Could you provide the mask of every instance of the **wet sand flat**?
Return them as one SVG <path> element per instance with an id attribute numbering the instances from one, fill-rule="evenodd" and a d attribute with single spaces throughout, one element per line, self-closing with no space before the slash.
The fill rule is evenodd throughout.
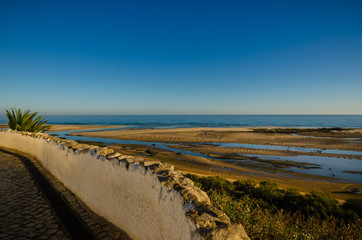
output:
<path id="1" fill-rule="evenodd" d="M 339 199 L 346 199 L 352 197 L 361 197 L 343 193 L 345 189 L 352 186 L 362 188 L 361 184 L 341 182 L 334 178 L 300 173 L 289 171 L 287 165 L 305 167 L 303 163 L 291 162 L 285 163 L 269 161 L 227 161 L 219 159 L 231 154 L 233 159 L 237 154 L 251 154 L 289 156 L 294 156 L 303 154 L 308 155 L 338 157 L 344 157 L 342 155 L 313 152 L 298 152 L 277 150 L 223 147 L 213 145 L 209 143 L 236 143 L 253 144 L 326 149 L 336 149 L 354 151 L 362 151 L 362 144 L 358 142 L 349 142 L 347 138 L 362 138 L 361 129 L 346 130 L 341 132 L 315 133 L 303 133 L 303 136 L 288 133 L 271 133 L 255 132 L 253 128 L 185 128 L 163 129 L 131 129 L 96 131 L 69 134 L 90 137 L 97 137 L 113 139 L 132 140 L 151 142 L 175 143 L 180 144 L 170 146 L 174 148 L 199 153 L 210 157 L 202 157 L 179 153 L 137 144 L 116 144 L 109 147 L 123 154 L 136 155 L 151 160 L 155 160 L 174 165 L 176 169 L 184 173 L 193 173 L 199 175 L 220 175 L 231 180 L 253 178 L 259 181 L 268 180 L 276 181 L 283 187 L 290 187 L 295 188 L 302 192 L 309 192 L 313 190 L 320 190 L 331 194 Z M 362 156 L 352 156 L 359 160 Z"/>
<path id="2" fill-rule="evenodd" d="M 281 187 L 290 188 L 295 188 L 302 192 L 309 192 L 315 190 L 323 191 L 330 194 L 338 199 L 343 200 L 353 197 L 362 197 L 351 194 L 345 193 L 345 189 L 356 188 L 362 188 L 362 184 L 335 181 L 335 179 L 318 176 L 287 172 L 277 167 L 272 167 L 268 164 L 254 164 L 239 162 L 239 163 L 220 160 L 214 160 L 206 158 L 184 154 L 180 154 L 157 148 L 136 144 L 114 144 L 116 145 L 106 146 L 122 154 L 127 155 L 139 156 L 146 160 L 152 161 L 157 160 L 167 164 L 174 165 L 176 170 L 178 170 L 185 174 L 190 173 L 202 176 L 213 176 L 220 175 L 232 181 L 249 178 L 253 178 L 259 181 L 271 180 L 277 182 Z"/>
<path id="3" fill-rule="evenodd" d="M 362 134 L 360 129 L 347 131 L 339 133 L 332 133 L 332 138 L 330 132 L 326 138 L 322 136 L 314 137 L 312 136 L 308 137 L 289 134 L 267 133 L 254 132 L 252 128 L 179 128 L 175 129 L 136 129 L 122 130 L 98 131 L 70 134 L 89 137 L 99 137 L 115 139 L 133 140 L 149 142 L 184 143 L 198 143 L 203 142 L 207 143 L 214 142 L 237 143 L 284 146 L 291 147 L 318 148 L 334 149 L 354 151 L 362 151 L 362 143 L 358 141 L 350 141 L 345 137 L 352 138 L 362 138 Z M 343 134 L 344 138 L 339 137 Z"/>

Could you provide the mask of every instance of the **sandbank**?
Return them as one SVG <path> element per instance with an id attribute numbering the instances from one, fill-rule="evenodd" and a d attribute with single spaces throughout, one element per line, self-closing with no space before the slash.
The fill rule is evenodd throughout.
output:
<path id="1" fill-rule="evenodd" d="M 362 151 L 362 141 L 357 139 L 362 139 L 362 134 L 359 129 L 353 130 L 349 130 L 338 133 L 325 133 L 325 138 L 322 133 L 315 133 L 311 132 L 310 135 L 299 135 L 287 134 L 254 132 L 252 128 L 177 128 L 175 129 L 131 129 L 119 130 L 97 131 L 77 133 L 69 134 L 90 137 L 98 137 L 115 139 L 134 140 L 148 142 L 181 143 L 198 143 L 202 142 L 206 143 L 215 142 L 242 143 L 249 144 L 272 145 L 291 147 L 295 147 L 337 149 L 341 150 L 358 151 Z M 312 134 L 318 134 L 317 138 Z M 347 138 L 352 138 L 358 140 L 351 140 Z"/>

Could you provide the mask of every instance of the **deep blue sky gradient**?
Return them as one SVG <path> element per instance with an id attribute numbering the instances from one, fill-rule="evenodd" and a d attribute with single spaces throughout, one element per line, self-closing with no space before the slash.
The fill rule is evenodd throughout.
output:
<path id="1" fill-rule="evenodd" d="M 112 1 L 0 1 L 0 115 L 6 108 L 18 107 L 46 114 L 362 114 L 362 1 Z"/>

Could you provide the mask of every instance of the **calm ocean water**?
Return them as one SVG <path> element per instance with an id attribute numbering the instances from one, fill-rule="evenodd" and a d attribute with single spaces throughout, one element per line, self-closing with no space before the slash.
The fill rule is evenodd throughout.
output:
<path id="1" fill-rule="evenodd" d="M 47 120 L 52 124 L 87 124 L 122 125 L 137 125 L 147 127 L 226 127 L 234 127 L 253 126 L 251 127 L 266 126 L 295 127 L 357 127 L 362 128 L 362 115 L 55 115 L 50 116 L 46 116 Z M 0 116 L 0 123 L 6 123 L 7 121 L 6 116 Z"/>

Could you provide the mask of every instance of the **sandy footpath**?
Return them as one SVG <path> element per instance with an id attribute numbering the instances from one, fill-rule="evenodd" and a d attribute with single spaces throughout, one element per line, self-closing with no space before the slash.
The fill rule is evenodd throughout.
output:
<path id="1" fill-rule="evenodd" d="M 362 134 L 360 130 L 348 131 L 341 133 L 332 133 L 325 137 L 321 134 L 317 137 L 298 136 L 290 134 L 265 133 L 253 132 L 253 128 L 178 128 L 176 129 L 132 129 L 122 130 L 96 131 L 80 133 L 74 133 L 70 135 L 75 135 L 91 137 L 101 137 L 105 138 L 144 141 L 151 142 L 184 143 L 215 142 L 244 143 L 249 144 L 274 145 L 293 147 L 322 148 L 331 149 L 336 149 L 356 151 L 362 151 Z M 360 140 L 350 140 L 347 138 L 360 138 Z"/>

